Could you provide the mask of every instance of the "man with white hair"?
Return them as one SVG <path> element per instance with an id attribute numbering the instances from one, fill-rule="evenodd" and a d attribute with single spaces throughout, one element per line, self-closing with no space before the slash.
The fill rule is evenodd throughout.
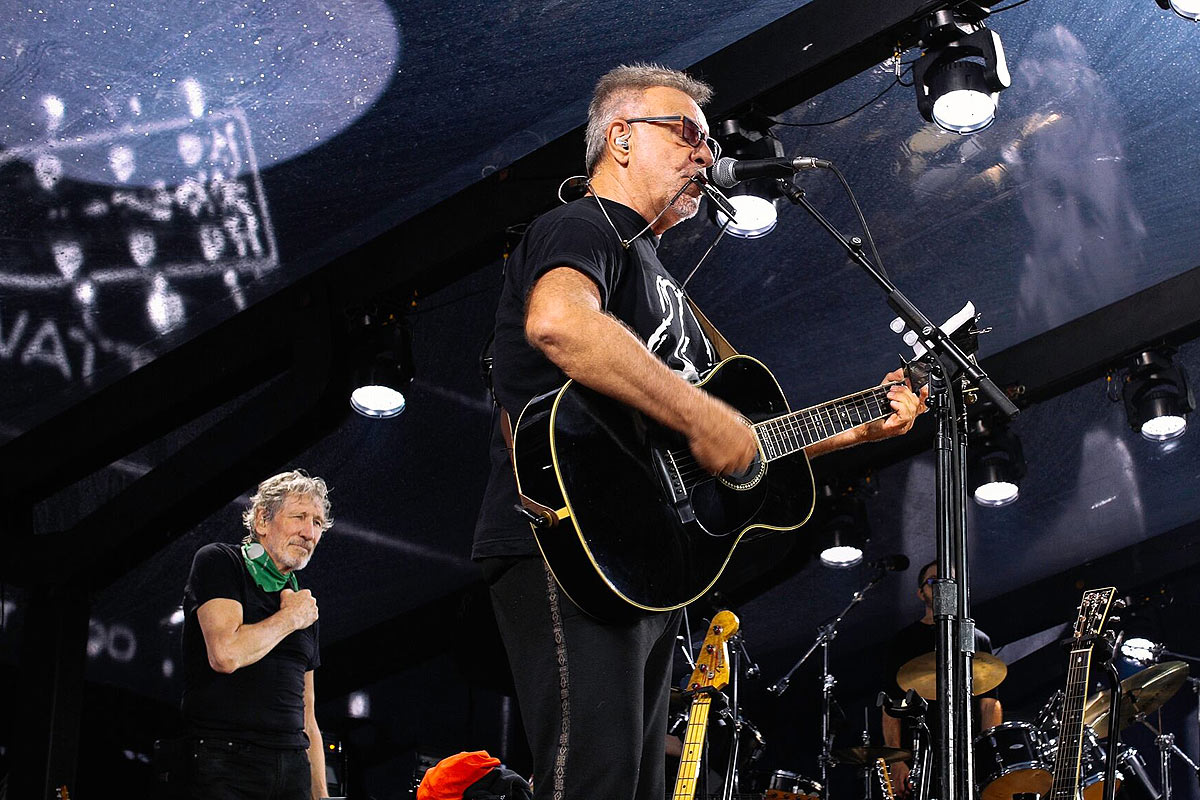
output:
<path id="1" fill-rule="evenodd" d="M 277 798 L 291 800 L 319 799 L 328 795 L 321 733 L 315 717 L 314 670 L 319 664 L 318 605 L 309 590 L 300 588 L 296 573 L 307 565 L 325 530 L 332 524 L 326 483 L 299 470 L 278 474 L 261 483 L 242 519 L 249 532 L 240 545 L 210 542 L 196 553 L 185 589 L 183 643 L 184 680 L 183 713 L 193 739 L 192 798 Z"/>
<path id="2" fill-rule="evenodd" d="M 492 381 L 497 401 L 514 420 L 531 399 L 559 387 L 569 378 L 634 408 L 686 437 L 697 463 L 713 474 L 734 474 L 748 467 L 757 451 L 756 436 L 735 409 L 694 385 L 720 361 L 682 289 L 656 256 L 659 235 L 698 211 L 701 190 L 693 179 L 716 160 L 716 149 L 701 107 L 712 95 L 710 86 L 684 73 L 654 65 L 637 64 L 615 68 L 599 80 L 589 107 L 586 137 L 587 195 L 535 219 L 508 262 L 496 320 Z M 534 787 L 537 800 L 660 800 L 665 793 L 664 755 L 671 662 L 681 612 L 646 613 L 624 624 L 606 624 L 587 617 L 560 589 L 540 555 L 528 523 L 513 510 L 519 500 L 505 442 L 499 425 L 492 439 L 490 478 L 476 530 L 473 556 L 482 566 L 515 678 L 517 696 L 534 760 Z M 891 390 L 891 417 L 846 432 L 808 449 L 810 454 L 906 432 L 924 406 L 920 399 L 902 386 Z"/>

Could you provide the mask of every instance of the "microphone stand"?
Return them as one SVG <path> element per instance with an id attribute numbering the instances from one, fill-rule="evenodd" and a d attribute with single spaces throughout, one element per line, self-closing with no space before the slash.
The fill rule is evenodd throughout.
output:
<path id="1" fill-rule="evenodd" d="M 822 665 L 821 682 L 822 692 L 821 715 L 821 728 L 822 748 L 819 757 L 821 784 L 825 791 L 824 800 L 830 800 L 830 788 L 828 780 L 828 767 L 833 765 L 830 725 L 833 689 L 838 681 L 829 671 L 829 643 L 837 636 L 837 628 L 841 621 L 851 609 L 863 600 L 866 593 L 877 585 L 888 573 L 880 568 L 862 589 L 854 593 L 845 608 L 834 618 L 818 627 L 818 635 L 814 642 L 784 676 L 767 688 L 768 692 L 778 697 L 787 690 L 792 676 L 818 648 L 822 647 Z"/>
<path id="2" fill-rule="evenodd" d="M 966 455 L 967 435 L 965 403 L 957 402 L 950 383 L 957 368 L 963 385 L 975 385 L 1006 417 L 1016 417 L 1018 409 L 998 386 L 938 326 L 930 321 L 863 253 L 861 238 L 846 239 L 807 199 L 803 190 L 784 178 L 776 182 L 787 199 L 801 207 L 820 224 L 884 291 L 889 305 L 935 357 L 931 359 L 929 406 L 936 416 L 937 561 L 941 567 L 934 591 L 938 701 L 942 717 L 937 748 L 941 769 L 938 800 L 972 800 L 974 789 L 974 772 L 971 745 L 972 660 L 974 651 L 974 622 L 970 615 L 966 525 Z"/>

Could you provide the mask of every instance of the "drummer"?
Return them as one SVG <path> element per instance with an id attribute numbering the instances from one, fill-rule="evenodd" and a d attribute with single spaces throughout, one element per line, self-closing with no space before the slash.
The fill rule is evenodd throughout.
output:
<path id="1" fill-rule="evenodd" d="M 924 616 L 896 634 L 889 643 L 886 667 L 892 682 L 888 691 L 896 698 L 905 692 L 894 679 L 901 666 L 913 658 L 934 651 L 936 643 L 933 604 L 934 594 L 933 587 L 938 577 L 938 565 L 936 560 L 925 565 L 918 573 L 917 596 L 924 605 Z M 973 717 L 976 733 L 1002 724 L 1002 707 L 995 689 L 979 696 Z M 912 733 L 908 719 L 901 720 L 882 713 L 882 730 L 885 744 L 891 747 L 908 748 L 912 747 Z M 909 762 L 897 762 L 890 767 L 891 777 L 899 798 L 908 793 Z M 939 714 L 936 701 L 930 701 L 926 718 L 931 734 L 928 744 L 933 745 L 938 739 L 937 729 Z M 990 638 L 976 626 L 975 631 L 975 652 L 992 653 Z M 936 758 L 936 747 L 931 747 L 931 752 Z"/>

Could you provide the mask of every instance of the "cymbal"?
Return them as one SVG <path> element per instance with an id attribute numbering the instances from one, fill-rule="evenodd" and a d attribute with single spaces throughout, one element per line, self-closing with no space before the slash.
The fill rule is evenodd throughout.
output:
<path id="1" fill-rule="evenodd" d="M 928 700 L 937 700 L 935 652 L 929 652 L 911 659 L 899 668 L 896 679 L 899 686 L 905 689 L 914 689 L 922 697 Z M 999 685 L 1004 679 L 1007 673 L 1007 666 L 998 658 L 989 653 L 974 653 L 972 660 L 973 694 L 978 695 L 989 691 Z"/>
<path id="2" fill-rule="evenodd" d="M 835 750 L 832 755 L 842 764 L 861 766 L 872 766 L 880 757 L 888 764 L 912 758 L 911 751 L 905 749 L 883 746 L 858 746 Z"/>
<path id="3" fill-rule="evenodd" d="M 1153 665 L 1126 678 L 1121 682 L 1122 694 L 1120 716 L 1117 722 L 1117 731 L 1122 730 L 1131 724 L 1139 714 L 1147 714 L 1158 709 L 1178 691 L 1188 676 L 1188 667 L 1183 661 L 1172 661 Z M 1088 698 L 1083 709 L 1084 721 L 1094 729 L 1098 737 L 1105 738 L 1109 735 L 1110 724 L 1110 693 L 1102 692 Z"/>

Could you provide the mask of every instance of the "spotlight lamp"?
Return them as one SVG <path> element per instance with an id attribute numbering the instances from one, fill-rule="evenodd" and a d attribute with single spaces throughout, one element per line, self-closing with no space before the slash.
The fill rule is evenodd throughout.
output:
<path id="1" fill-rule="evenodd" d="M 358 413 L 369 418 L 384 419 L 395 417 L 404 411 L 406 404 L 405 392 L 413 377 L 414 371 L 410 334 L 402 318 L 391 312 L 375 311 L 362 314 L 352 335 L 356 340 L 355 350 L 356 366 L 352 376 L 350 400 L 351 407 Z"/>
<path id="2" fill-rule="evenodd" d="M 1182 436 L 1186 430 L 1188 413 L 1195 409 L 1195 398 L 1183 367 L 1172 361 L 1174 351 L 1168 348 L 1140 352 L 1134 359 L 1123 384 L 1122 394 L 1129 425 L 1147 440 L 1162 442 Z"/>
<path id="3" fill-rule="evenodd" d="M 1181 17 L 1192 21 L 1196 21 L 1200 20 L 1200 0 L 1156 0 L 1157 4 L 1162 8 L 1171 10 Z"/>
<path id="4" fill-rule="evenodd" d="M 968 435 L 968 483 L 976 504 L 985 507 L 999 507 L 1008 505 L 1018 500 L 1020 482 L 1027 472 L 1020 439 L 1007 428 L 1007 422 L 1001 418 L 987 419 L 981 417 L 974 421 Z"/>
<path id="5" fill-rule="evenodd" d="M 999 35 L 985 27 L 980 20 L 967 20 L 946 9 L 936 13 L 925 21 L 920 39 L 924 52 L 913 66 L 913 79 L 919 112 L 925 120 L 934 122 L 943 129 L 964 135 L 982 130 L 994 121 L 1000 92 L 1012 84 Z"/>
<path id="6" fill-rule="evenodd" d="M 848 493 L 834 496 L 830 487 L 823 487 L 822 492 L 826 515 L 817 537 L 819 557 L 823 566 L 836 569 L 847 569 L 862 563 L 865 543 L 870 539 L 864 501 L 860 498 Z"/>
<path id="7" fill-rule="evenodd" d="M 783 196 L 771 178 L 744 180 L 725 192 L 735 210 L 735 216 L 725 229 L 726 233 L 737 238 L 751 239 L 765 236 L 775 228 L 778 216 L 777 203 Z M 739 160 L 750 159 L 781 158 L 785 155 L 783 144 L 770 130 L 771 123 L 765 118 L 723 120 L 718 126 L 716 137 L 720 141 L 722 152 Z M 727 215 L 714 208 L 712 212 L 714 220 L 718 225 L 726 225 Z"/>

